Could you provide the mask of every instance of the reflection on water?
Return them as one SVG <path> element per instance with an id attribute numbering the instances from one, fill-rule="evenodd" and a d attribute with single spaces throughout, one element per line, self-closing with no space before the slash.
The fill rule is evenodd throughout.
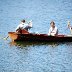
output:
<path id="1" fill-rule="evenodd" d="M 52 47 L 55 47 L 59 45 L 60 44 L 62 43 L 58 42 L 36 42 L 24 41 L 23 42 L 21 41 L 15 42 L 17 41 L 12 41 L 8 44 L 10 44 L 10 46 L 15 46 L 24 47 L 35 46 L 48 45 Z"/>
<path id="2" fill-rule="evenodd" d="M 17 65 L 15 62 L 15 66 L 17 66 L 18 63 L 20 70 L 21 71 L 25 70 L 23 71 L 27 72 L 25 71 L 36 72 L 71 72 L 72 70 L 72 59 L 71 61 L 72 57 L 72 44 L 71 46 L 72 42 L 65 42 L 67 43 L 63 42 L 65 43 L 61 42 L 63 43 L 53 42 L 48 43 L 50 42 L 10 42 L 9 45 L 10 43 L 10 47 L 14 47 L 15 45 L 15 48 L 13 48 L 14 52 L 17 52 L 15 53 L 19 55 L 17 56 L 18 55 L 14 55 L 18 58 L 14 59 L 18 61 Z M 20 65 L 23 65 L 21 66 L 22 68 L 22 70 L 21 70 Z M 20 56 L 20 60 L 19 58 Z"/>

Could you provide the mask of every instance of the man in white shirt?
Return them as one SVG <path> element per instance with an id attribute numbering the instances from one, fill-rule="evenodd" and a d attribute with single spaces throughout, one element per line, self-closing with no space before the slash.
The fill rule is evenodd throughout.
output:
<path id="1" fill-rule="evenodd" d="M 70 25 L 70 21 L 68 21 L 68 27 L 70 30 L 71 36 L 72 34 L 72 26 Z"/>
<path id="2" fill-rule="evenodd" d="M 26 20 L 22 20 L 20 24 L 17 26 L 16 31 L 18 31 L 20 29 L 24 29 L 28 31 L 28 29 L 32 28 L 32 22 L 31 20 L 28 24 L 24 21 Z"/>
<path id="3" fill-rule="evenodd" d="M 50 29 L 49 30 L 48 35 L 53 36 L 59 35 L 58 34 L 58 30 L 56 26 L 55 25 L 54 21 L 51 21 L 50 25 L 51 25 Z"/>

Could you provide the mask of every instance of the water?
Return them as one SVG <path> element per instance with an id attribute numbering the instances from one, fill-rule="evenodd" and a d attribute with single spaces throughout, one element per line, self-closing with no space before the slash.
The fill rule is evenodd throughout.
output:
<path id="1" fill-rule="evenodd" d="M 39 0 L 0 0 L 0 72 L 72 72 L 72 42 L 54 43 L 55 42 L 50 43 L 46 43 L 32 42 L 11 42 L 10 37 L 8 40 L 4 40 L 4 37 L 6 37 L 9 31 L 15 31 L 16 26 L 19 24 L 21 19 L 26 19 L 26 21 L 33 20 L 33 28 L 30 30 L 33 32 L 44 33 L 48 33 L 48 31 L 50 24 L 51 20 L 54 20 L 56 24 L 57 28 L 58 27 L 60 35 L 61 34 L 70 34 L 69 30 L 67 28 L 67 21 L 70 20 L 72 24 L 72 0 Z"/>

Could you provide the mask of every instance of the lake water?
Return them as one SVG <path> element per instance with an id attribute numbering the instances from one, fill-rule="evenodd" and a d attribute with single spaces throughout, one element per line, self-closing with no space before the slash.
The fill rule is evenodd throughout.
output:
<path id="1" fill-rule="evenodd" d="M 69 30 L 67 28 L 67 21 L 70 20 L 72 24 L 72 0 L 0 0 L 0 72 L 72 72 L 72 42 L 64 42 L 60 43 L 56 42 L 47 43 L 47 42 L 42 43 L 36 42 L 12 42 L 10 38 L 6 39 L 8 40 L 3 40 L 5 39 L 3 38 L 7 36 L 9 31 L 15 31 L 15 29 L 22 19 L 26 19 L 26 21 L 32 20 L 33 22 L 33 29 L 32 27 L 31 32 L 46 33 L 47 35 L 51 20 L 54 20 L 59 30 L 59 34 L 70 34 Z"/>

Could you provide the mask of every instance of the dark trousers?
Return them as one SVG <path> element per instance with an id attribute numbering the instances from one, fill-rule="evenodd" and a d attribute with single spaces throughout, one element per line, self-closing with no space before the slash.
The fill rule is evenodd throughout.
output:
<path id="1" fill-rule="evenodd" d="M 24 29 L 28 31 L 28 30 L 32 28 L 33 27 L 28 26 L 27 25 Z"/>

